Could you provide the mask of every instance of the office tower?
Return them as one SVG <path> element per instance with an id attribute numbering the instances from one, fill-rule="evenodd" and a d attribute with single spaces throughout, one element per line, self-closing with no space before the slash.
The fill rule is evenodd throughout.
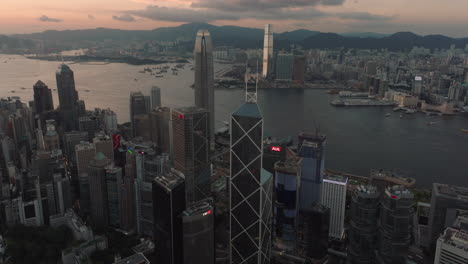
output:
<path id="1" fill-rule="evenodd" d="M 134 128 L 135 132 L 134 137 L 140 137 L 145 141 L 151 140 L 151 127 L 150 118 L 148 114 L 143 114 L 145 115 L 135 115 L 134 118 L 134 123 L 132 124 Z"/>
<path id="2" fill-rule="evenodd" d="M 154 85 L 151 89 L 151 110 L 153 110 L 157 108 L 161 107 L 161 90 L 159 87 L 155 86 Z"/>
<path id="3" fill-rule="evenodd" d="M 318 203 L 316 203 L 308 208 L 300 209 L 298 219 L 298 241 L 299 247 L 305 254 L 309 258 L 316 260 L 322 260 L 326 258 L 328 253 L 329 228 L 330 218 L 330 209 Z"/>
<path id="4" fill-rule="evenodd" d="M 125 166 L 125 173 L 122 177 L 122 181 L 119 186 L 119 196 L 120 228 L 124 230 L 129 231 L 135 229 L 136 214 L 135 207 L 135 186 L 134 182 L 136 177 L 136 172 L 135 155 L 131 154 L 127 152 L 127 163 Z"/>
<path id="5" fill-rule="evenodd" d="M 44 138 L 43 136 L 44 140 L 45 150 L 50 151 L 57 149 L 60 149 L 60 145 L 59 136 L 56 130 L 55 123 L 54 125 L 54 120 L 46 120 L 46 132 Z"/>
<path id="6" fill-rule="evenodd" d="M 111 137 L 102 133 L 98 133 L 93 140 L 93 144 L 94 144 L 96 148 L 96 152 L 100 152 L 104 154 L 105 156 L 113 162 L 114 160 L 114 154 L 113 143 Z"/>
<path id="7" fill-rule="evenodd" d="M 30 142 L 31 133 L 29 129 L 27 117 L 22 115 L 20 111 L 18 111 L 9 115 L 8 120 L 11 125 L 12 130 L 13 134 L 13 138 L 16 145 L 19 148 L 28 142 Z"/>
<path id="8" fill-rule="evenodd" d="M 263 59 L 263 72 L 262 74 L 263 78 L 267 78 L 272 74 L 273 52 L 273 30 L 271 24 L 267 24 L 265 25 L 264 38 Z"/>
<path id="9" fill-rule="evenodd" d="M 368 264 L 375 263 L 375 254 L 374 252 L 377 247 L 377 227 L 379 211 L 379 201 L 380 193 L 375 186 L 366 186 L 362 185 L 357 188 L 352 197 L 351 206 L 351 215 L 349 235 L 349 251 L 348 249 L 349 258 L 352 264 Z"/>
<path id="10" fill-rule="evenodd" d="M 215 264 L 215 251 L 214 218 L 214 210 L 211 198 L 206 199 L 195 203 L 190 206 L 182 213 L 183 237 L 183 248 L 184 264 L 196 264 L 200 263 L 211 264 Z"/>
<path id="11" fill-rule="evenodd" d="M 94 144 L 87 142 L 82 142 L 75 146 L 75 153 L 76 171 L 77 171 L 76 175 L 78 180 L 79 190 L 79 204 L 81 212 L 86 214 L 90 212 L 90 184 L 89 179 L 88 168 L 90 161 L 94 158 L 96 154 L 96 150 Z"/>
<path id="12" fill-rule="evenodd" d="M 183 175 L 179 172 L 173 170 L 167 174 L 160 176 L 154 178 L 152 189 L 154 222 L 154 228 L 155 252 L 155 263 L 162 263 L 180 264 L 184 263 L 183 250 L 184 243 L 183 240 L 183 228 L 181 215 L 185 207 L 185 195 Z"/>
<path id="13" fill-rule="evenodd" d="M 231 115 L 231 140 L 230 144 L 231 162 L 229 185 L 230 201 L 230 245 L 231 263 L 270 263 L 272 203 L 272 175 L 262 168 L 263 140 L 263 119 L 256 101 L 256 94 L 246 93 L 246 102 Z"/>
<path id="14" fill-rule="evenodd" d="M 151 262 L 147 259 L 143 253 L 137 253 L 128 257 L 117 261 L 112 264 L 150 264 Z"/>
<path id="15" fill-rule="evenodd" d="M 120 188 L 119 188 L 122 184 L 122 169 L 111 165 L 105 168 L 106 172 L 106 176 L 107 204 L 108 211 L 109 225 L 113 227 L 120 227 L 120 210 L 119 206 Z"/>
<path id="16" fill-rule="evenodd" d="M 110 160 L 106 158 L 104 154 L 100 152 L 97 152 L 95 158 L 89 162 L 88 171 L 88 177 L 89 185 L 91 221 L 96 228 L 103 228 L 107 227 L 108 223 L 108 210 L 106 179 L 106 167 L 110 164 Z"/>
<path id="17" fill-rule="evenodd" d="M 378 233 L 378 243 L 377 262 L 386 264 L 393 263 L 404 263 L 408 253 L 408 248 L 411 242 L 411 235 L 413 215 L 413 194 L 403 186 L 394 186 L 392 187 L 387 187 L 384 192 L 381 199 Z"/>
<path id="18" fill-rule="evenodd" d="M 292 79 L 293 71 L 294 59 L 294 55 L 289 53 L 281 53 L 277 55 L 276 60 L 276 65 L 275 78 L 276 80 L 285 81 L 291 81 Z"/>
<path id="19" fill-rule="evenodd" d="M 272 138 L 268 137 L 264 142 L 263 155 L 263 168 L 270 172 L 274 174 L 275 172 L 275 163 L 279 161 L 283 161 L 287 159 L 287 154 L 294 152 L 287 148 L 293 145 L 293 141 L 292 137 L 276 138 Z"/>
<path id="20" fill-rule="evenodd" d="M 301 182 L 299 200 L 299 205 L 301 209 L 308 209 L 315 203 L 320 202 L 321 193 L 321 186 L 323 178 L 325 155 L 325 150 L 326 136 L 317 134 L 303 133 L 299 133 L 297 150 L 299 155 L 302 159 L 301 166 Z"/>
<path id="21" fill-rule="evenodd" d="M 85 131 L 71 131 L 73 132 L 68 132 L 64 134 L 64 147 L 65 153 L 68 158 L 72 163 L 73 164 L 77 163 L 76 162 L 75 157 L 76 159 L 75 150 L 75 146 L 83 142 L 88 142 L 88 133 Z"/>
<path id="22" fill-rule="evenodd" d="M 51 91 L 46 84 L 45 84 L 40 80 L 36 82 L 37 83 L 33 86 L 34 94 L 34 104 L 35 112 L 36 114 L 40 114 L 47 111 L 53 110 L 53 102 L 52 95 Z"/>
<path id="23" fill-rule="evenodd" d="M 79 118 L 79 131 L 84 131 L 88 132 L 88 141 L 90 141 L 94 138 L 96 133 L 99 129 L 100 127 L 99 120 L 94 116 L 88 115 L 90 116 L 84 116 Z"/>
<path id="24" fill-rule="evenodd" d="M 296 56 L 294 57 L 293 74 L 293 81 L 296 83 L 300 84 L 304 84 L 305 80 L 305 74 L 307 66 L 306 56 Z"/>
<path id="25" fill-rule="evenodd" d="M 274 167 L 275 173 L 275 185 L 276 201 L 274 204 L 274 228 L 275 246 L 284 249 L 293 249 L 296 242 L 296 230 L 298 207 L 297 199 L 300 182 L 300 177 L 298 163 L 298 161 L 295 157 L 284 161 L 280 161 L 276 162 Z"/>
<path id="26" fill-rule="evenodd" d="M 103 111 L 102 109 L 103 117 L 103 123 L 105 132 L 110 135 L 116 132 L 117 130 L 117 115 L 112 110 L 108 109 L 104 109 Z"/>
<path id="27" fill-rule="evenodd" d="M 53 174 L 53 182 L 47 183 L 45 185 L 47 193 L 48 207 L 50 215 L 61 214 L 65 213 L 67 209 L 71 208 L 71 196 L 70 183 L 69 178 L 65 177 L 60 173 Z"/>
<path id="28" fill-rule="evenodd" d="M 134 151 L 136 153 L 136 176 L 135 185 L 137 228 L 138 233 L 148 236 L 152 236 L 154 221 L 153 213 L 152 186 L 152 180 L 156 177 L 164 174 L 169 166 L 169 157 L 166 153 L 160 156 L 156 156 L 155 151 L 149 148 L 143 148 L 133 147 Z"/>
<path id="29" fill-rule="evenodd" d="M 150 108 L 146 105 L 148 104 L 147 99 L 141 92 L 131 92 L 130 97 L 130 121 L 132 125 L 132 132 L 134 136 L 136 133 L 134 126 L 134 117 L 137 115 L 147 114 L 148 112 L 148 108 Z"/>
<path id="30" fill-rule="evenodd" d="M 455 220 L 457 216 L 456 213 L 457 210 L 468 210 L 468 188 L 434 183 L 431 198 L 431 205 L 429 217 L 429 224 L 431 231 L 431 249 L 435 249 L 435 243 L 446 227 L 450 226 Z"/>
<path id="31" fill-rule="evenodd" d="M 173 156 L 174 168 L 185 175 L 185 187 L 186 195 L 185 199 L 187 206 L 191 203 L 201 200 L 205 198 L 211 197 L 211 167 L 209 155 L 210 147 L 209 140 L 210 136 L 210 113 L 204 109 L 193 107 L 177 108 L 172 111 L 173 139 L 173 147 L 174 145 Z"/>
<path id="32" fill-rule="evenodd" d="M 171 109 L 167 107 L 159 107 L 152 110 L 149 115 L 151 127 L 150 132 L 151 130 L 151 141 L 157 144 L 160 149 L 162 153 L 171 153 L 171 148 L 170 127 Z"/>
<path id="33" fill-rule="evenodd" d="M 344 176 L 329 175 L 324 177 L 322 186 L 321 195 L 321 204 L 330 209 L 330 217 L 329 236 L 338 239 L 342 239 L 344 234 L 344 222 L 345 218 L 346 198 L 346 194 L 348 178 Z"/>
<path id="34" fill-rule="evenodd" d="M 56 73 L 57 88 L 59 100 L 59 108 L 61 116 L 61 124 L 66 132 L 78 129 L 79 106 L 78 108 L 78 94 L 75 88 L 74 75 L 73 71 L 67 65 L 63 64 L 59 66 L 59 67 Z"/>
<path id="35" fill-rule="evenodd" d="M 414 79 L 412 92 L 414 96 L 420 97 L 423 92 L 423 80 L 421 76 L 416 76 Z"/>
<path id="36" fill-rule="evenodd" d="M 209 128 L 210 143 L 214 149 L 214 132 L 215 112 L 214 103 L 215 99 L 214 86 L 214 70 L 212 52 L 213 48 L 210 33 L 206 30 L 198 30 L 196 38 L 194 52 L 194 63 L 195 81 L 194 85 L 195 97 L 195 106 L 198 108 L 205 108 L 209 113 L 209 122 L 210 130 Z"/>
<path id="37" fill-rule="evenodd" d="M 439 237 L 437 241 L 437 245 L 435 255 L 434 264 L 441 264 L 445 263 L 456 264 L 463 264 L 468 263 L 468 216 L 459 216 L 456 220 L 453 226 L 447 228 L 443 234 Z"/>

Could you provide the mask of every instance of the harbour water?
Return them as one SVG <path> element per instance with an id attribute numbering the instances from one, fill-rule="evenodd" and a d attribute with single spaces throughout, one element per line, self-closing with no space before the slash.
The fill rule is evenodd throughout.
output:
<path id="1" fill-rule="evenodd" d="M 401 119 L 399 113 L 394 113 L 391 108 L 338 108 L 330 105 L 330 100 L 337 99 L 337 95 L 329 95 L 323 90 L 301 90 L 273 89 L 259 91 L 259 103 L 265 119 L 265 135 L 278 136 L 295 136 L 301 130 L 313 131 L 317 128 L 328 136 L 326 147 L 326 167 L 355 174 L 368 175 L 371 168 L 395 169 L 417 179 L 419 185 L 428 186 L 433 182 L 438 182 L 468 186 L 468 134 L 460 131 L 468 128 L 468 116 L 427 116 L 420 114 L 404 115 Z M 133 66 L 125 64 L 113 63 L 104 65 L 82 64 L 69 64 L 75 74 L 75 81 L 80 98 L 85 100 L 87 109 L 99 108 L 110 108 L 116 112 L 120 123 L 129 121 L 129 95 L 131 91 L 141 91 L 149 95 L 151 85 L 160 86 L 163 105 L 172 107 L 193 105 L 193 90 L 189 87 L 193 82 L 193 72 L 188 65 L 176 75 L 167 72 L 164 78 L 156 78 L 148 73 L 139 73 L 144 67 L 158 67 L 154 65 L 144 66 Z M 0 97 L 19 96 L 25 103 L 33 98 L 32 86 L 39 79 L 46 83 L 51 89 L 56 89 L 55 74 L 59 62 L 32 60 L 20 56 L 0 55 Z M 243 90 L 216 90 L 216 127 L 223 126 L 223 120 L 229 120 L 229 116 L 241 103 L 244 98 Z M 54 106 L 58 106 L 57 92 L 53 90 Z M 229 66 L 219 64 L 214 70 Z"/>

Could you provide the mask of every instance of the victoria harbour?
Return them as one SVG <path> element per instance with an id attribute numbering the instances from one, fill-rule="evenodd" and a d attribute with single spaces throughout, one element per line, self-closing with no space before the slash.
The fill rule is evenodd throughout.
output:
<path id="1" fill-rule="evenodd" d="M 294 135 L 303 130 L 313 132 L 317 129 L 322 133 L 327 133 L 326 168 L 367 176 L 371 169 L 390 169 L 398 171 L 406 176 L 416 178 L 419 186 L 429 186 L 433 182 L 442 182 L 450 184 L 466 183 L 468 148 L 468 134 L 460 132 L 468 127 L 468 118 L 464 116 L 426 116 L 422 114 L 402 115 L 392 112 L 392 108 L 337 108 L 330 105 L 335 95 L 330 95 L 320 89 L 261 89 L 258 96 L 259 105 L 265 120 L 265 136 L 282 137 Z M 131 91 L 149 92 L 152 86 L 161 87 L 161 96 L 164 106 L 173 107 L 193 104 L 193 72 L 187 66 L 176 75 L 167 74 L 164 78 L 155 78 L 149 74 L 138 73 L 140 70 L 151 65 L 134 66 L 120 63 L 75 63 L 69 63 L 75 73 L 76 85 L 79 95 L 86 103 L 87 109 L 102 108 L 110 108 L 116 112 L 119 123 L 129 122 L 129 109 L 128 98 Z M 34 60 L 16 55 L 0 55 L 0 62 L 8 61 L 0 64 L 0 97 L 19 96 L 24 102 L 32 99 L 32 87 L 37 80 L 41 80 L 53 90 L 54 101 L 58 102 L 55 77 L 55 71 L 60 63 L 51 61 Z M 230 115 L 244 100 L 244 92 L 241 88 L 233 90 L 215 90 L 216 128 L 224 126 L 223 121 L 228 121 Z M 215 71 L 229 65 L 215 64 Z"/>

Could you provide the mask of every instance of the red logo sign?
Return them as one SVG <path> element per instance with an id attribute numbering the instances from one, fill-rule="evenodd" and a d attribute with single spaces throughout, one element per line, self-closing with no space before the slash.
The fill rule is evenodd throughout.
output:
<path id="1" fill-rule="evenodd" d="M 120 134 L 116 134 L 112 136 L 113 142 L 113 149 L 116 149 L 120 147 L 121 136 Z"/>
<path id="2" fill-rule="evenodd" d="M 277 146 L 271 146 L 270 149 L 271 151 L 280 152 L 281 152 L 282 148 Z"/>

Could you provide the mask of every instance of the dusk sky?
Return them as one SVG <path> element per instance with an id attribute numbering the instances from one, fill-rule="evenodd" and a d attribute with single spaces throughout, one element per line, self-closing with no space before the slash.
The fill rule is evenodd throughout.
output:
<path id="1" fill-rule="evenodd" d="M 77 1 L 59 0 L 1 0 L 0 15 L 0 34 L 8 34 L 38 32 L 50 29 L 81 29 L 101 27 L 125 29 L 151 29 L 168 26 L 174 26 L 191 22 L 205 22 L 217 25 L 233 25 L 255 27 L 261 27 L 266 23 L 272 23 L 276 32 L 302 28 L 330 32 L 369 32 L 392 33 L 400 31 L 411 31 L 422 35 L 433 34 L 441 34 L 458 37 L 468 37 L 468 0 L 462 0 L 268 0 L 81 0 Z"/>

